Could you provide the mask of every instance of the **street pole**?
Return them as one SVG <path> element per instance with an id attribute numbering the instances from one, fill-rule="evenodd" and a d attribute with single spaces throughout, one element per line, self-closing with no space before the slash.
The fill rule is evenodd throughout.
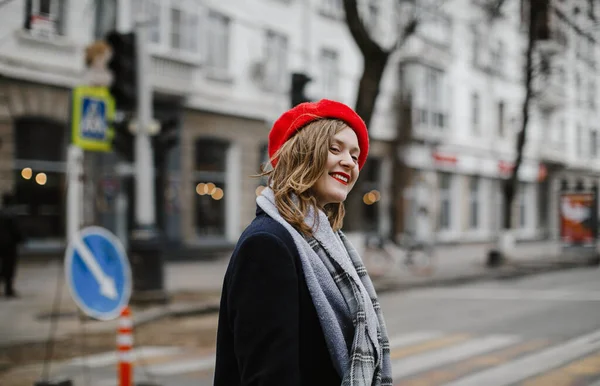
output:
<path id="1" fill-rule="evenodd" d="M 136 44 L 138 68 L 137 73 L 137 84 L 138 88 L 137 103 L 137 128 L 134 145 L 136 193 L 135 212 L 136 224 L 149 231 L 154 231 L 156 217 L 155 212 L 154 171 L 153 162 L 153 151 L 148 130 L 149 125 L 153 117 L 152 100 L 152 91 L 147 74 L 149 67 L 149 59 L 146 47 L 146 26 L 142 23 L 136 23 Z"/>
<path id="2" fill-rule="evenodd" d="M 153 117 L 152 89 L 149 77 L 150 58 L 147 48 L 147 23 L 139 21 L 135 25 L 135 31 L 137 59 L 137 129 L 135 135 L 134 150 L 135 196 L 135 224 L 130 239 L 129 259 L 132 267 L 133 283 L 132 302 L 145 303 L 165 302 L 167 299 L 163 283 L 164 279 L 162 238 L 156 224 L 155 177 L 152 145 L 148 129 Z"/>
<path id="3" fill-rule="evenodd" d="M 67 242 L 71 242 L 73 238 L 81 228 L 83 191 L 83 150 L 74 144 L 68 145 L 67 162 L 67 176 L 68 180 L 67 191 Z"/>

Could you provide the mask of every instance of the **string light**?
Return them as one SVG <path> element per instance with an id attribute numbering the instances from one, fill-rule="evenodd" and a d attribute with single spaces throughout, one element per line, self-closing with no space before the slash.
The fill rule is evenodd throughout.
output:
<path id="1" fill-rule="evenodd" d="M 47 176 L 46 174 L 42 172 L 43 173 L 38 173 L 35 178 L 36 182 L 40 185 L 45 185 L 47 181 Z"/>
<path id="2" fill-rule="evenodd" d="M 31 179 L 33 173 L 31 168 L 27 167 L 23 169 L 22 168 L 21 174 L 22 178 L 26 179 L 27 180 Z"/>

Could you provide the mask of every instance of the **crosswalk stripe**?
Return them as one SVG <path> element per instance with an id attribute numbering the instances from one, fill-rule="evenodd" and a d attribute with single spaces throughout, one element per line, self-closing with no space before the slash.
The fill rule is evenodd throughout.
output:
<path id="1" fill-rule="evenodd" d="M 579 357 L 590 353 L 600 349 L 600 330 L 595 332 L 573 339 L 545 350 L 528 356 L 466 377 L 454 382 L 446 384 L 446 386 L 506 386 L 562 365 Z"/>
<path id="2" fill-rule="evenodd" d="M 411 345 L 438 338 L 445 334 L 440 331 L 425 331 L 423 332 L 417 332 L 408 334 L 404 334 L 393 337 L 390 340 L 390 346 L 392 349 L 394 348 Z"/>
<path id="3" fill-rule="evenodd" d="M 432 368 L 441 366 L 449 363 L 458 361 L 476 355 L 511 345 L 516 343 L 521 339 L 515 336 L 503 335 L 493 335 L 468 341 L 458 345 L 410 357 L 402 360 L 394 361 L 392 365 L 392 373 L 394 378 L 400 378 L 415 374 Z"/>
<path id="4" fill-rule="evenodd" d="M 550 342 L 541 340 L 533 340 L 514 345 L 498 350 L 496 350 L 484 355 L 471 357 L 471 358 L 447 365 L 440 368 L 435 368 L 420 374 L 400 380 L 399 386 L 407 386 L 439 385 L 456 380 L 469 374 L 507 362 L 516 358 L 522 355 L 527 354 L 548 346 Z"/>
<path id="5" fill-rule="evenodd" d="M 596 353 L 595 355 L 589 356 L 569 364 L 563 367 L 526 381 L 523 384 L 523 386 L 543 386 L 551 384 L 554 386 L 567 386 L 575 384 L 578 381 L 582 381 L 589 377 L 600 373 L 600 353 Z"/>
<path id="6" fill-rule="evenodd" d="M 452 334 L 451 335 L 443 336 L 437 339 L 429 340 L 419 344 L 411 345 L 398 349 L 392 349 L 390 356 L 392 360 L 403 358 L 429 351 L 453 345 L 457 343 L 465 341 L 470 338 L 468 334 Z"/>

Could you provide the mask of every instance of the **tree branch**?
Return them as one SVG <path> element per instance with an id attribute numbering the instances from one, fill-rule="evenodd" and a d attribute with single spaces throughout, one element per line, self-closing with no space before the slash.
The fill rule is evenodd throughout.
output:
<path id="1" fill-rule="evenodd" d="M 488 14 L 490 20 L 494 20 L 500 17 L 501 15 L 501 9 L 506 1 L 507 0 L 490 0 L 486 5 L 487 10 Z"/>
<path id="2" fill-rule="evenodd" d="M 346 22 L 346 23 L 354 40 L 365 58 L 372 55 L 380 55 L 389 54 L 389 52 L 385 50 L 371 38 L 359 14 L 357 0 L 343 0 Z"/>
<path id="3" fill-rule="evenodd" d="M 416 32 L 417 27 L 419 23 L 418 18 L 414 17 L 404 27 L 402 33 L 398 38 L 394 45 L 392 47 L 392 51 L 401 47 L 405 43 L 408 38 Z"/>

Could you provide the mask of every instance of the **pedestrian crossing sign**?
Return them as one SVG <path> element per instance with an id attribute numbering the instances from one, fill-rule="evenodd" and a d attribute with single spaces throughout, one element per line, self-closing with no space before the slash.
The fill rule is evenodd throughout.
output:
<path id="1" fill-rule="evenodd" d="M 106 87 L 78 86 L 73 89 L 72 96 L 72 109 L 71 113 L 72 135 L 72 142 L 83 149 L 91 151 L 110 151 L 112 141 L 113 131 L 109 123 L 114 119 L 115 109 L 115 105 L 114 100 Z"/>

